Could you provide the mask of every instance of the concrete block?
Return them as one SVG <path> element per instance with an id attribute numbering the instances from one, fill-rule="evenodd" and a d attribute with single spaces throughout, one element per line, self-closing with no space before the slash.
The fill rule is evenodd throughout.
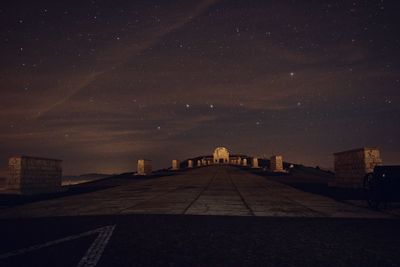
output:
<path id="1" fill-rule="evenodd" d="M 380 151 L 376 148 L 372 148 L 364 147 L 362 148 L 356 149 L 335 153 L 334 154 L 334 161 L 335 177 L 333 181 L 329 183 L 330 186 L 341 187 L 361 188 L 363 185 L 363 181 L 364 177 L 367 173 L 372 172 L 375 166 L 382 164 L 382 160 L 380 157 Z"/>
<path id="2" fill-rule="evenodd" d="M 258 159 L 259 158 L 253 157 L 252 162 L 252 168 L 259 168 Z"/>
<path id="3" fill-rule="evenodd" d="M 21 194 L 25 194 L 29 195 L 34 194 L 49 193 L 61 191 L 62 173 L 62 160 L 23 156 L 14 156 L 9 158 L 9 174 L 6 181 L 6 190 L 9 191 Z"/>
<path id="4" fill-rule="evenodd" d="M 186 167 L 190 168 L 193 168 L 193 160 L 188 160 L 188 166 Z"/>
<path id="5" fill-rule="evenodd" d="M 275 155 L 270 158 L 270 170 L 274 172 L 282 172 L 283 170 L 283 157 L 280 155 Z"/>
<path id="6" fill-rule="evenodd" d="M 172 170 L 179 170 L 180 169 L 180 165 L 179 160 L 175 160 L 177 159 L 173 160 L 172 161 Z"/>
<path id="7" fill-rule="evenodd" d="M 140 175 L 150 175 L 152 172 L 152 162 L 151 160 L 143 159 L 139 159 L 137 165 L 137 174 Z"/>

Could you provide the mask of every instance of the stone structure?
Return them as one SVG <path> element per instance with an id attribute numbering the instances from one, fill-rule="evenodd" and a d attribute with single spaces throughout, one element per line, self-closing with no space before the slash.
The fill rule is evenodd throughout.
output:
<path id="1" fill-rule="evenodd" d="M 150 175 L 152 172 L 152 164 L 151 160 L 141 159 L 139 159 L 137 165 L 137 174 L 140 175 Z"/>
<path id="2" fill-rule="evenodd" d="M 172 170 L 179 170 L 180 169 L 180 165 L 179 160 L 172 160 Z"/>
<path id="3" fill-rule="evenodd" d="M 9 159 L 9 175 L 6 182 L 6 190 L 14 193 L 23 194 L 34 194 L 58 192 L 61 191 L 62 181 L 62 160 L 23 156 L 14 156 Z"/>
<path id="4" fill-rule="evenodd" d="M 224 147 L 217 147 L 214 152 L 213 155 L 213 162 L 216 164 L 225 164 L 229 163 L 229 151 Z"/>
<path id="5" fill-rule="evenodd" d="M 197 165 L 198 167 L 202 166 L 202 164 L 201 160 L 197 160 Z"/>
<path id="6" fill-rule="evenodd" d="M 252 163 L 252 168 L 259 168 L 258 158 L 254 157 L 253 156 Z"/>
<path id="7" fill-rule="evenodd" d="M 242 161 L 242 165 L 245 166 L 247 166 L 247 158 L 244 158 Z"/>
<path id="8" fill-rule="evenodd" d="M 275 155 L 270 158 L 270 170 L 274 172 L 282 172 L 283 170 L 283 157 L 279 155 Z"/>
<path id="9" fill-rule="evenodd" d="M 376 148 L 368 148 L 366 147 L 362 148 L 346 151 L 334 153 L 334 161 L 335 177 L 333 181 L 329 184 L 330 186 L 345 187 L 351 187 L 355 188 L 363 186 L 363 179 L 366 174 L 373 171 L 374 167 L 383 163 L 380 157 L 380 151 Z"/>
<path id="10" fill-rule="evenodd" d="M 189 168 L 193 168 L 193 160 L 188 160 L 188 164 L 187 167 Z"/>

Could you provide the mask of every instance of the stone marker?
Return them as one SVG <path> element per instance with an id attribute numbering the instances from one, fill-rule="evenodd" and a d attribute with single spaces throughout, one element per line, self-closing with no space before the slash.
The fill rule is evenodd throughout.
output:
<path id="1" fill-rule="evenodd" d="M 9 158 L 9 175 L 6 181 L 6 190 L 14 193 L 31 195 L 32 194 L 49 193 L 61 191 L 62 181 L 62 160 L 23 156 L 14 156 Z"/>
<path id="2" fill-rule="evenodd" d="M 242 161 L 242 165 L 245 166 L 247 166 L 247 158 L 244 158 Z"/>
<path id="3" fill-rule="evenodd" d="M 329 183 L 330 186 L 343 187 L 347 187 L 358 188 L 363 187 L 363 181 L 364 177 L 367 173 L 372 172 L 375 166 L 382 164 L 382 160 L 380 157 L 380 151 L 376 148 L 372 148 L 364 147 L 357 149 L 335 153 L 334 154 L 334 163 L 335 177 L 333 181 Z"/>
<path id="4" fill-rule="evenodd" d="M 282 172 L 283 170 L 283 157 L 279 155 L 275 155 L 270 158 L 270 170 L 274 172 Z"/>
<path id="5" fill-rule="evenodd" d="M 140 159 L 138 160 L 137 169 L 137 174 L 140 175 L 150 175 L 152 172 L 152 164 L 151 160 L 144 159 Z"/>
<path id="6" fill-rule="evenodd" d="M 253 157 L 252 162 L 252 168 L 259 168 L 258 159 L 259 158 Z"/>
<path id="7" fill-rule="evenodd" d="M 193 160 L 188 160 L 188 166 L 186 167 L 190 168 L 193 168 Z"/>
<path id="8" fill-rule="evenodd" d="M 180 168 L 179 160 L 172 160 L 172 170 L 179 170 Z"/>

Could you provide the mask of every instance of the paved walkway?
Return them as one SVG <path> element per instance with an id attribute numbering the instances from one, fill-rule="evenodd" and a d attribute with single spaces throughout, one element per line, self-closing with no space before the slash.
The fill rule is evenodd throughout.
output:
<path id="1" fill-rule="evenodd" d="M 390 215 L 369 210 L 365 208 L 339 202 L 327 197 L 304 192 L 237 168 L 232 166 L 210 166 L 177 173 L 176 175 L 146 180 L 131 180 L 120 186 L 99 191 L 28 204 L 3 210 L 0 213 L 0 218 L 37 217 L 92 215 L 141 214 L 176 214 L 209 215 L 296 217 L 329 217 L 352 218 L 390 218 Z"/>

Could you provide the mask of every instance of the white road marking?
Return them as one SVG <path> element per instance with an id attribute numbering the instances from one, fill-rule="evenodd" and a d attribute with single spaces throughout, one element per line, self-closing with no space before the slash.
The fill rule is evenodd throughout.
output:
<path id="1" fill-rule="evenodd" d="M 77 266 L 80 267 L 93 267 L 97 264 L 100 259 L 105 248 L 112 235 L 115 228 L 115 224 L 111 226 L 107 226 L 88 231 L 80 234 L 76 235 L 69 236 L 64 238 L 36 245 L 21 249 L 16 250 L 0 255 L 0 260 L 8 258 L 14 256 L 22 255 L 23 254 L 37 250 L 55 245 L 65 242 L 74 240 L 94 234 L 98 234 L 97 238 L 96 238 L 80 261 Z"/>
<path id="2" fill-rule="evenodd" d="M 77 267 L 94 267 L 98 263 L 107 244 L 112 235 L 115 228 L 115 225 L 111 226 L 107 226 L 103 228 L 104 230 L 100 233 L 96 239 L 89 248 L 84 256 L 78 264 Z"/>

